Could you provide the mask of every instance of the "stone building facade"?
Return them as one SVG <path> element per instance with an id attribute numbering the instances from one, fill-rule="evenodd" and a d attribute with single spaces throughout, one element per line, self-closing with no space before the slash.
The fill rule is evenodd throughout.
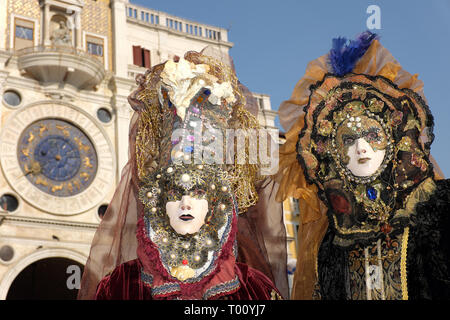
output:
<path id="1" fill-rule="evenodd" d="M 132 112 L 126 98 L 135 87 L 135 76 L 150 67 L 189 50 L 199 51 L 208 45 L 226 54 L 233 45 L 228 39 L 228 30 L 184 19 L 162 12 L 134 5 L 125 0 L 0 0 L 0 249 L 0 299 L 23 299 L 48 298 L 71 299 L 76 296 L 77 279 L 88 256 L 93 236 L 120 179 L 120 173 L 128 158 L 128 129 Z M 260 123 L 269 128 L 274 128 L 275 112 L 271 110 L 270 97 L 264 94 L 255 94 L 260 107 Z"/>

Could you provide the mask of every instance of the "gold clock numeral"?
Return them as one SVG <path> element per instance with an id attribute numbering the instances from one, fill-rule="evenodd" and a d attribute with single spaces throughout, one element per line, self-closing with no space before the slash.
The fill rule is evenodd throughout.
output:
<path id="1" fill-rule="evenodd" d="M 22 153 L 27 157 L 29 157 L 29 149 L 28 148 L 26 149 L 22 149 Z"/>
<path id="2" fill-rule="evenodd" d="M 72 183 L 68 183 L 67 186 L 68 189 L 71 194 L 73 192 L 73 188 Z"/>
<path id="3" fill-rule="evenodd" d="M 79 181 L 78 180 L 74 180 L 73 183 L 77 188 L 79 191 L 81 188 L 81 186 Z"/>
<path id="4" fill-rule="evenodd" d="M 90 175 L 87 173 L 85 172 L 81 172 L 83 173 L 80 173 L 80 177 L 84 179 L 84 181 L 87 181 L 89 179 Z"/>
<path id="5" fill-rule="evenodd" d="M 92 168 L 93 167 L 91 163 L 90 164 L 90 159 L 89 157 L 85 157 L 84 159 L 84 163 L 86 167 Z"/>
<path id="6" fill-rule="evenodd" d="M 80 149 L 85 150 L 83 151 L 87 153 L 89 151 L 90 147 L 83 144 L 81 140 L 79 138 L 75 137 L 74 139 L 75 141 L 78 145 Z"/>
<path id="7" fill-rule="evenodd" d="M 32 132 L 30 132 L 29 135 L 29 137 L 27 141 L 29 142 L 27 143 L 31 143 L 34 139 L 34 136 Z"/>
<path id="8" fill-rule="evenodd" d="M 60 184 L 62 185 L 56 185 L 51 188 L 51 190 L 53 193 L 59 190 L 62 190 L 64 184 Z"/>
<path id="9" fill-rule="evenodd" d="M 37 178 L 35 182 L 36 184 L 40 184 L 44 186 L 48 186 L 48 182 L 44 179 L 41 177 L 37 177 Z"/>
<path id="10" fill-rule="evenodd" d="M 69 137 L 70 135 L 69 131 L 67 130 L 68 126 L 55 125 L 55 126 L 58 130 L 62 131 L 64 136 Z"/>
<path id="11" fill-rule="evenodd" d="M 41 138 L 43 133 L 43 132 L 48 129 L 47 128 L 45 125 L 41 125 L 39 130 L 39 134 Z"/>

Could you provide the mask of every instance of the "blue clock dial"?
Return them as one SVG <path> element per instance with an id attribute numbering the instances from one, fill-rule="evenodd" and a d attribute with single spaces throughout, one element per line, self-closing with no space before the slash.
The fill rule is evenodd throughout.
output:
<path id="1" fill-rule="evenodd" d="M 48 178 L 57 181 L 64 181 L 72 179 L 80 169 L 81 162 L 80 153 L 79 151 L 70 140 L 60 136 L 48 136 L 40 141 L 34 151 L 34 159 L 40 163 L 41 165 L 42 174 Z"/>
<path id="2" fill-rule="evenodd" d="M 97 168 L 97 156 L 91 140 L 78 128 L 69 122 L 57 119 L 44 119 L 33 123 L 25 129 L 20 138 L 18 148 L 18 156 L 20 165 L 25 176 L 38 188 L 43 191 L 52 195 L 62 197 L 75 195 L 85 190 L 93 180 L 95 176 Z"/>

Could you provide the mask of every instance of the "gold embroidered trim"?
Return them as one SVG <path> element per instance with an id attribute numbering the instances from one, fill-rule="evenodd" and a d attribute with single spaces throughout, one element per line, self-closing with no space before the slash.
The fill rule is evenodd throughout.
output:
<path id="1" fill-rule="evenodd" d="M 273 289 L 272 288 L 271 295 L 271 299 L 269 300 L 283 300 L 283 298 Z"/>
<path id="2" fill-rule="evenodd" d="M 428 201 L 430 197 L 436 189 L 436 185 L 432 178 L 427 178 L 416 188 L 409 194 L 404 202 L 403 208 L 396 211 L 394 218 L 403 217 L 410 217 L 415 211 L 417 204 L 423 202 Z"/>
<path id="3" fill-rule="evenodd" d="M 408 300 L 407 276 L 407 251 L 408 241 L 409 231 L 409 227 L 406 227 L 403 234 L 401 252 L 401 260 L 400 264 L 401 272 L 401 278 L 402 298 L 404 300 Z"/>

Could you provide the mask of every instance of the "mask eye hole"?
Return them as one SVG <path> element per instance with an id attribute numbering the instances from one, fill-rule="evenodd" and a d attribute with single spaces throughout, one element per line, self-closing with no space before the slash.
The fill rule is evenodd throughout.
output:
<path id="1" fill-rule="evenodd" d="M 364 135 L 367 141 L 371 142 L 373 141 L 377 141 L 379 139 L 378 130 L 377 128 L 370 128 Z"/>
<path id="2" fill-rule="evenodd" d="M 206 191 L 202 189 L 196 189 L 192 191 L 191 190 L 190 196 L 194 198 L 201 199 L 205 198 L 206 194 Z"/>
<path id="3" fill-rule="evenodd" d="M 343 142 L 345 146 L 349 146 L 353 144 L 354 144 L 354 143 L 356 139 L 356 137 L 352 136 L 344 136 L 343 138 Z"/>

